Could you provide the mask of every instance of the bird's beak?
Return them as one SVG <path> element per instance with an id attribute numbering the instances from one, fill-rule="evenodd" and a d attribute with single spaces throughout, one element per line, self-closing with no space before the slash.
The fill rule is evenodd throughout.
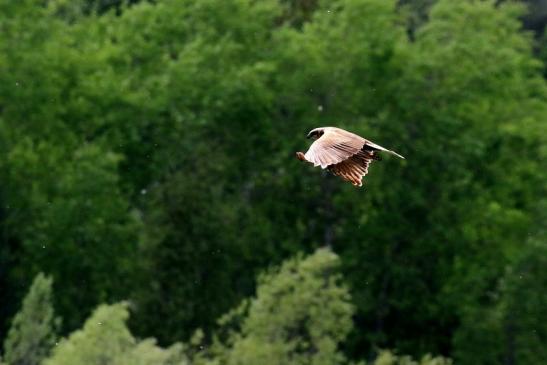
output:
<path id="1" fill-rule="evenodd" d="M 306 138 L 308 139 L 312 138 L 312 135 L 310 134 L 308 134 Z"/>

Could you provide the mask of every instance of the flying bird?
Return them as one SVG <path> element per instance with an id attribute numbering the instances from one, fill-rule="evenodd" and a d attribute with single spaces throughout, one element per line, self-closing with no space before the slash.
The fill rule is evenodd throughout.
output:
<path id="1" fill-rule="evenodd" d="M 397 153 L 387 149 L 355 134 L 339 128 L 333 127 L 322 127 L 311 130 L 308 134 L 306 138 L 315 140 L 305 154 L 297 151 L 296 155 L 299 160 L 311 163 L 316 167 L 320 165 L 322 169 L 326 169 L 335 175 L 340 177 L 356 186 L 362 186 L 362 179 L 368 172 L 368 168 L 372 161 L 382 159 L 378 154 L 379 151 L 387 152 L 403 159 L 405 158 Z"/>

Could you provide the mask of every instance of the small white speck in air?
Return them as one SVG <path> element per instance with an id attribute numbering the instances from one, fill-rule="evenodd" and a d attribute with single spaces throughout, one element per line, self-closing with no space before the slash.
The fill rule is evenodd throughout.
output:
<path id="1" fill-rule="evenodd" d="M 320 104 L 317 108 L 319 112 L 323 111 L 323 106 L 321 105 Z"/>
<path id="2" fill-rule="evenodd" d="M 147 194 L 147 190 L 145 189 L 143 189 L 139 192 L 143 195 Z"/>

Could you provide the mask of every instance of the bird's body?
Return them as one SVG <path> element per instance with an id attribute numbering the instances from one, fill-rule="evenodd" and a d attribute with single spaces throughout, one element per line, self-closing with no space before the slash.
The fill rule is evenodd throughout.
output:
<path id="1" fill-rule="evenodd" d="M 357 186 L 362 186 L 362 179 L 368 172 L 368 167 L 373 160 L 380 160 L 381 158 L 377 155 L 378 151 L 387 152 L 404 159 L 404 157 L 393 151 L 387 149 L 355 134 L 339 128 L 333 127 L 324 127 L 314 129 L 308 133 L 308 138 L 314 138 L 315 142 L 310 147 L 306 153 L 297 152 L 297 159 L 311 163 L 315 166 L 321 166 L 322 169 L 327 169 L 335 175 L 339 176 Z"/>

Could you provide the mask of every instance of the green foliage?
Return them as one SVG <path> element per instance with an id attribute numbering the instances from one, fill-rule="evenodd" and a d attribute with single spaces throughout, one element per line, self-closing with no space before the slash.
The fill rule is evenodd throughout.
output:
<path id="1" fill-rule="evenodd" d="M 423 25 L 427 21 L 430 9 L 433 4 L 437 2 L 437 0 L 400 0 L 398 3 L 400 7 L 400 11 L 406 15 L 407 19 L 408 25 L 407 25 L 410 35 L 413 36 L 417 29 Z"/>
<path id="2" fill-rule="evenodd" d="M 408 356 L 402 356 L 398 355 L 386 350 L 380 351 L 380 352 L 375 360 L 371 365 L 451 365 L 452 361 L 448 359 L 440 357 L 431 357 L 430 355 L 426 355 L 418 361 L 414 361 L 413 359 Z"/>
<path id="3" fill-rule="evenodd" d="M 274 2 L 186 2 L 182 8 L 178 1 L 168 1 L 159 6 L 136 7 L 127 12 L 120 25 L 123 34 L 127 33 L 127 53 L 142 65 L 136 72 L 143 72 L 144 82 L 149 78 L 157 103 L 157 123 L 149 126 L 147 139 L 156 146 L 145 161 L 132 161 L 140 166 L 152 166 L 157 176 L 147 176 L 143 199 L 146 227 L 142 249 L 145 283 L 135 295 L 140 305 L 136 314 L 137 327 L 144 333 L 153 328 L 162 342 L 189 335 L 192 328 L 201 325 L 208 327 L 224 312 L 252 290 L 252 279 L 255 270 L 266 262 L 264 255 L 254 255 L 253 246 L 259 247 L 261 242 L 251 243 L 250 239 L 241 240 L 237 227 L 253 213 L 241 200 L 250 188 L 245 176 L 255 175 L 254 164 L 266 158 L 267 151 L 257 151 L 252 160 L 242 159 L 230 152 L 237 148 L 251 151 L 255 145 L 267 145 L 273 125 L 266 114 L 271 95 L 267 82 L 274 69 L 266 57 L 269 52 L 266 45 L 270 36 L 270 28 L 279 12 Z M 136 39 L 133 34 L 144 27 L 146 37 Z M 157 320 L 173 318 L 161 328 L 156 327 Z M 240 290 L 225 292 L 234 283 Z M 190 19 L 181 26 L 180 18 Z M 262 128 L 263 133 L 255 134 L 256 128 Z M 206 29 L 197 34 L 194 29 Z"/>
<path id="4" fill-rule="evenodd" d="M 507 363 L 517 363 L 530 364 L 541 363 L 547 356 L 544 344 L 547 340 L 547 328 L 543 325 L 547 317 L 546 305 L 547 297 L 543 289 L 547 283 L 547 278 L 544 268 L 546 264 L 547 252 L 545 227 L 540 226 L 540 231 L 532 236 L 519 254 L 515 263 L 508 267 L 500 281 L 495 304 L 491 307 L 485 307 L 475 311 L 475 317 L 468 317 L 466 323 L 455 337 L 457 347 L 456 358 L 463 363 L 470 363 L 478 362 L 486 364 Z M 543 212 L 539 216 L 545 218 L 545 206 L 544 201 L 542 206 Z"/>
<path id="5" fill-rule="evenodd" d="M 127 328 L 126 323 L 129 316 L 126 304 L 100 305 L 85 323 L 82 329 L 74 332 L 66 339 L 61 340 L 50 358 L 44 361 L 44 365 L 98 365 L 103 364 L 118 365 L 183 365 L 188 363 L 183 354 L 181 345 L 177 344 L 165 349 L 158 347 L 153 339 L 138 341 L 131 334 Z"/>
<path id="6" fill-rule="evenodd" d="M 112 293 L 125 285 L 123 277 L 128 273 L 127 263 L 131 260 L 131 247 L 135 245 L 137 222 L 129 213 L 129 207 L 118 186 L 117 166 L 120 157 L 95 145 L 84 145 L 69 154 L 44 142 L 33 142 L 29 139 L 22 141 L 10 151 L 7 160 L 10 173 L 6 190 L 14 193 L 9 196 L 9 204 L 22 210 L 19 218 L 30 223 L 19 230 L 24 240 L 21 249 L 25 254 L 22 259 L 25 270 L 17 273 L 22 280 L 29 273 L 46 267 L 57 279 L 62 293 L 58 305 L 69 317 L 71 327 L 82 315 L 81 308 L 73 307 L 75 302 L 87 306 L 103 301 Z M 27 181 L 40 181 L 40 184 L 26 184 Z M 83 292 L 77 284 L 87 287 Z"/>
<path id="7" fill-rule="evenodd" d="M 28 293 L 24 299 L 20 310 L 14 317 L 9 331 L 4 343 L 4 355 L 6 363 L 10 365 L 39 365 L 43 359 L 47 357 L 54 345 L 56 340 L 56 331 L 60 320 L 54 316 L 54 310 L 52 304 L 52 279 L 40 273 L 35 278 L 30 288 Z"/>
<path id="8" fill-rule="evenodd" d="M 354 296 L 365 324 L 378 331 L 367 334 L 368 340 L 381 346 L 395 347 L 409 353 L 421 348 L 416 354 L 428 351 L 441 352 L 452 346 L 434 334 L 442 327 L 448 332 L 466 315 L 458 310 L 479 309 L 484 305 L 484 293 L 496 290 L 498 280 L 533 226 L 535 196 L 539 196 L 544 177 L 537 159 L 543 142 L 541 115 L 545 115 L 545 85 L 538 71 L 539 63 L 532 57 L 530 36 L 519 32 L 519 8 L 512 5 L 497 7 L 491 2 L 441 1 L 432 8 L 430 21 L 417 32 L 415 41 L 401 48 L 405 57 L 405 67 L 396 85 L 393 102 L 381 116 L 383 133 L 409 147 L 409 169 L 391 169 L 382 184 L 370 186 L 371 203 L 357 205 L 351 214 L 337 215 L 349 218 L 342 225 L 345 239 L 340 251 L 356 290 Z M 420 333 L 420 344 L 401 336 L 393 343 L 384 337 L 386 326 L 396 333 L 404 327 Z M 355 215 L 361 216 L 362 229 L 355 229 Z"/>
<path id="9" fill-rule="evenodd" d="M 91 137 L 102 125 L 87 117 L 84 106 L 79 108 L 79 114 L 74 114 L 75 103 L 83 104 L 82 96 L 75 92 L 75 85 L 79 85 L 79 93 L 91 86 L 82 79 L 91 62 L 80 62 L 87 56 L 67 47 L 79 32 L 69 33 L 69 26 L 50 14 L 48 9 L 30 1 L 9 5 L 11 13 L 24 18 L 24 24 L 6 20 L 6 42 L 0 42 L 6 55 L 0 64 L 13 72 L 2 72 L 0 92 L 1 99 L 10 101 L 2 105 L 2 123 L 0 127 L 0 142 L 4 158 L 0 164 L 3 180 L 1 196 L 7 208 L 6 233 L 19 239 L 13 243 L 11 255 L 18 257 L 17 265 L 9 272 L 12 282 L 27 282 L 37 271 L 44 270 L 54 276 L 59 289 L 58 307 L 65 318 L 64 324 L 69 328 L 75 328 L 86 315 L 86 310 L 107 299 L 127 297 L 129 290 L 127 279 L 137 238 L 138 220 L 131 212 L 127 196 L 120 185 L 119 169 L 122 157 L 109 146 Z"/>
<path id="10" fill-rule="evenodd" d="M 502 297 L 498 306 L 502 317 L 504 341 L 507 345 L 504 354 L 504 360 L 518 363 L 529 364 L 540 363 L 547 358 L 547 350 L 545 346 L 547 339 L 547 328 L 543 325 L 547 320 L 547 309 L 545 305 L 547 301 L 547 294 L 544 289 L 547 284 L 547 276 L 544 269 L 547 264 L 547 242 L 544 238 L 542 241 L 536 241 L 529 244 L 521 258 L 516 263 L 513 268 L 506 273 L 501 292 Z"/>
<path id="11" fill-rule="evenodd" d="M 348 290 L 340 282 L 338 271 L 339 261 L 338 256 L 327 250 L 318 250 L 316 253 L 304 259 L 300 257 L 285 262 L 279 269 L 271 270 L 260 278 L 255 297 L 227 315 L 220 320 L 221 330 L 227 333 L 224 343 L 218 343 L 212 348 L 213 360 L 204 363 L 241 364 L 338 364 L 344 363 L 344 357 L 338 348 L 351 329 L 351 318 L 353 311 Z M 238 331 L 232 328 L 240 327 Z"/>
<path id="12" fill-rule="evenodd" d="M 547 78 L 547 27 L 546 29 L 542 36 L 541 37 L 539 45 L 539 56 L 542 61 L 543 65 L 543 76 Z"/>
<path id="13" fill-rule="evenodd" d="M 536 230 L 537 197 L 542 195 L 542 181 L 546 178 L 536 158 L 545 154 L 544 122 L 546 93 L 544 80 L 540 79 L 540 65 L 532 55 L 532 41 L 530 36 L 519 32 L 520 26 L 517 17 L 523 9 L 512 4 L 495 7 L 493 2 L 440 2 L 432 9 L 430 22 L 417 34 L 416 43 L 423 51 L 416 69 L 409 68 L 411 77 L 404 85 L 422 85 L 423 92 L 412 91 L 411 104 L 419 101 L 424 109 L 412 107 L 413 114 L 422 110 L 413 120 L 429 120 L 442 123 L 445 134 L 437 134 L 430 123 L 419 123 L 418 136 L 435 131 L 436 138 L 418 138 L 426 143 L 435 141 L 437 145 L 417 146 L 419 150 L 436 150 L 435 155 L 443 158 L 447 174 L 436 173 L 435 186 L 443 186 L 442 191 L 430 185 L 430 196 L 435 198 L 436 204 L 430 208 L 428 216 L 434 219 L 427 226 L 442 225 L 441 242 L 430 241 L 444 248 L 437 260 L 448 254 L 453 264 L 450 275 L 443 271 L 438 274 L 450 278 L 442 284 L 439 301 L 449 312 L 457 313 L 461 324 L 455 335 L 455 351 L 460 352 L 459 347 L 482 343 L 481 351 L 469 352 L 466 358 L 455 358 L 463 364 L 500 363 L 497 351 L 507 344 L 498 330 L 473 337 L 466 335 L 469 328 L 491 328 L 502 324 L 487 313 L 498 300 L 499 282 L 508 265 L 514 265 L 520 250 L 527 250 L 527 236 Z M 483 161 L 481 168 L 476 168 L 477 161 Z M 425 187 L 427 181 L 418 184 Z"/>
<path id="14" fill-rule="evenodd" d="M 340 349 L 353 325 L 351 320 L 354 310 L 348 289 L 343 285 L 339 271 L 340 261 L 337 255 L 326 249 L 320 249 L 308 257 L 298 256 L 285 262 L 278 268 L 271 269 L 259 278 L 256 296 L 245 301 L 238 307 L 220 318 L 218 332 L 210 346 L 204 347 L 203 331 L 197 331 L 189 347 L 176 344 L 164 349 L 157 346 L 154 339 L 136 340 L 125 325 L 129 316 L 127 303 L 99 306 L 80 330 L 74 332 L 57 344 L 50 358 L 44 360 L 43 365 L 82 364 L 123 365 L 136 364 L 173 365 L 194 364 L 199 365 L 240 364 L 348 364 Z M 438 357 L 425 356 L 417 363 L 407 356 L 397 356 L 388 351 L 380 351 L 372 365 L 450 365 L 451 361 Z"/>
<path id="15" fill-rule="evenodd" d="M 449 355 L 462 364 L 485 364 L 516 361 L 533 365 L 544 355 L 545 329 L 531 319 L 544 317 L 543 275 L 528 275 L 541 266 L 545 182 L 547 92 L 545 80 L 545 39 L 536 41 L 520 27 L 525 8 L 511 2 L 482 1 L 308 0 L 248 0 L 80 1 L 0 0 L 0 227 L 0 337 L 5 337 L 5 329 L 23 293 L 22 289 L 39 271 L 48 272 L 56 280 L 56 309 L 63 316 L 64 332 L 77 328 L 97 304 L 131 298 L 136 308 L 130 324 L 137 335 L 157 337 L 161 344 L 186 340 L 196 327 L 203 328 L 206 342 L 216 326 L 215 319 L 256 290 L 255 274 L 296 254 L 328 245 L 340 256 L 340 269 L 348 282 L 355 310 L 354 325 L 344 344 L 344 354 L 353 359 L 373 358 L 374 348 L 392 348 L 417 358 L 428 352 Z M 318 125 L 339 125 L 408 156 L 403 162 L 388 158 L 372 166 L 361 191 L 299 164 L 292 155 L 306 147 L 304 133 Z M 256 343 L 271 343 L 244 325 L 238 344 L 254 349 Z M 224 344 L 223 361 L 244 354 L 233 343 Z M 250 312 L 246 323 L 267 321 Z M 271 319 L 284 329 L 283 317 Z M 339 350 L 327 353 L 337 362 Z M 336 331 L 330 345 L 341 342 Z M 289 353 L 279 344 L 282 357 Z"/>

